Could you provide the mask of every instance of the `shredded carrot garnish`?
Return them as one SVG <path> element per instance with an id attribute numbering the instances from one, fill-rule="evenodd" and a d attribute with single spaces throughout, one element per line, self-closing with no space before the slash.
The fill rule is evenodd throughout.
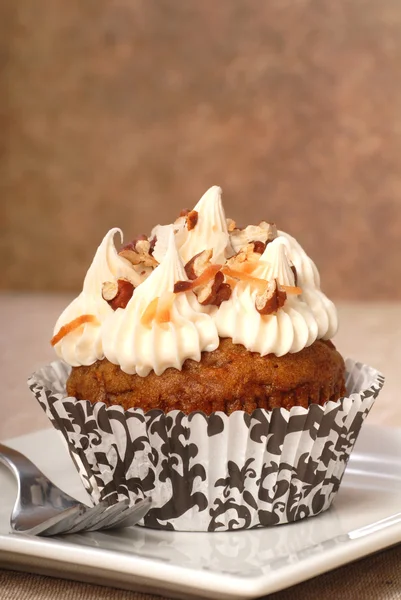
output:
<path id="1" fill-rule="evenodd" d="M 68 334 L 80 326 L 86 323 L 92 323 L 94 324 L 98 322 L 94 315 L 81 315 L 75 319 L 65 325 L 61 327 L 57 334 L 54 335 L 50 342 L 53 347 L 60 341 Z"/>
<path id="2" fill-rule="evenodd" d="M 155 322 L 159 324 L 167 323 L 171 321 L 171 310 L 175 295 L 173 292 L 166 292 L 160 297 L 155 317 Z"/>
<path id="3" fill-rule="evenodd" d="M 145 310 L 141 317 L 141 324 L 146 326 L 150 326 L 154 318 L 155 318 L 158 307 L 159 299 L 158 297 L 155 297 L 149 304 Z"/>
<path id="4" fill-rule="evenodd" d="M 256 268 L 258 266 L 258 262 L 243 261 L 245 262 L 238 264 L 238 268 L 241 272 L 249 274 L 253 272 Z"/>
<path id="5" fill-rule="evenodd" d="M 284 291 L 289 295 L 298 295 L 302 294 L 302 289 L 296 286 L 286 286 L 280 285 L 280 289 Z"/>
<path id="6" fill-rule="evenodd" d="M 267 280 L 257 278 L 250 275 L 242 271 L 235 270 L 228 267 L 222 267 L 222 273 L 237 280 L 243 281 L 252 285 L 263 291 L 265 290 L 268 284 Z"/>

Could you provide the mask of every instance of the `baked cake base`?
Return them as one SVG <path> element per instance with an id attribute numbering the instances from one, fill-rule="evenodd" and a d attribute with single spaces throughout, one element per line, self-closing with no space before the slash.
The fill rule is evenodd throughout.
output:
<path id="1" fill-rule="evenodd" d="M 153 371 L 146 377 L 124 373 L 119 367 L 104 359 L 89 366 L 74 367 L 67 382 L 67 395 L 93 402 L 104 402 L 107 406 L 120 405 L 125 409 L 140 408 L 146 411 L 157 408 L 165 411 L 180 410 L 187 414 L 194 411 L 202 411 L 207 414 L 220 410 L 228 414 L 238 409 L 250 413 L 257 408 L 271 409 L 279 407 L 289 409 L 295 406 L 307 407 L 314 403 L 322 405 L 329 400 L 335 401 L 345 395 L 345 362 L 331 341 L 317 340 L 310 346 L 297 353 L 277 357 L 272 354 L 264 356 L 250 352 L 239 344 L 233 344 L 231 339 L 223 338 L 215 351 L 202 353 L 201 361 L 186 360 L 181 371 L 170 367 L 158 377 Z"/>

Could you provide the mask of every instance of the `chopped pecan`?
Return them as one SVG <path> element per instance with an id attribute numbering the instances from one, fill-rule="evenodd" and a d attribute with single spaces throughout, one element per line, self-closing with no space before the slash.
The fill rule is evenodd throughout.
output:
<path id="1" fill-rule="evenodd" d="M 232 291 L 230 285 L 224 282 L 224 276 L 222 272 L 218 271 L 213 279 L 206 284 L 195 288 L 194 291 L 200 304 L 203 305 L 211 305 L 220 306 L 222 302 L 229 299 Z"/>
<path id="2" fill-rule="evenodd" d="M 223 282 L 219 287 L 217 291 L 216 300 L 214 304 L 219 307 L 222 303 L 222 302 L 226 301 L 230 299 L 232 293 L 232 289 L 228 282 Z"/>
<path id="3" fill-rule="evenodd" d="M 149 241 L 150 245 L 149 250 L 149 254 L 153 256 L 153 254 L 157 241 L 157 237 L 155 234 Z"/>
<path id="4" fill-rule="evenodd" d="M 107 301 L 110 306 L 113 310 L 117 310 L 117 308 L 125 308 L 132 296 L 135 288 L 132 283 L 124 279 L 119 279 L 116 281 L 108 282 L 104 282 L 102 288 L 102 295 L 103 299 Z"/>
<path id="5" fill-rule="evenodd" d="M 145 234 L 141 234 L 135 238 L 131 241 L 122 247 L 121 251 L 126 250 L 135 250 L 136 245 L 138 241 L 148 240 L 146 239 L 148 239 L 146 235 Z"/>
<path id="6" fill-rule="evenodd" d="M 123 258 L 128 260 L 134 266 L 141 264 L 142 266 L 149 267 L 154 267 L 158 265 L 158 263 L 152 255 L 150 251 L 151 247 L 151 243 L 146 236 L 141 236 L 125 246 L 123 248 L 119 253 Z"/>
<path id="7" fill-rule="evenodd" d="M 56 345 L 60 341 L 68 334 L 80 326 L 86 323 L 90 323 L 97 324 L 98 322 L 97 318 L 93 315 L 85 314 L 80 316 L 68 323 L 62 326 L 58 332 L 53 337 L 50 342 L 52 346 Z"/>
<path id="8" fill-rule="evenodd" d="M 186 264 L 185 267 L 185 271 L 187 276 L 190 280 L 194 280 L 202 274 L 206 268 L 210 266 L 210 261 L 213 254 L 213 250 L 205 250 L 193 256 Z"/>
<path id="9" fill-rule="evenodd" d="M 195 279 L 191 281 L 179 281 L 175 283 L 174 288 L 174 293 L 186 292 L 192 290 L 197 287 L 206 285 L 210 281 L 214 278 L 216 274 L 222 267 L 222 265 L 211 265 L 206 268 L 200 276 Z"/>
<path id="10" fill-rule="evenodd" d="M 193 289 L 193 286 L 191 281 L 179 281 L 174 284 L 174 293 L 178 293 L 185 292 L 189 291 Z"/>
<path id="11" fill-rule="evenodd" d="M 255 305 L 257 311 L 262 315 L 270 315 L 275 313 L 284 305 L 287 295 L 285 291 L 281 288 L 276 278 L 268 283 L 267 289 L 261 294 L 256 296 Z"/>
<path id="12" fill-rule="evenodd" d="M 187 227 L 188 231 L 190 231 L 195 228 L 196 225 L 198 221 L 198 212 L 195 210 L 193 210 L 188 213 L 187 218 Z"/>
<path id="13" fill-rule="evenodd" d="M 266 244 L 274 240 L 277 236 L 277 230 L 276 225 L 263 221 L 257 226 L 250 225 L 244 229 L 236 229 L 230 233 L 230 241 L 235 251 L 237 252 L 244 246 L 250 243 L 259 241 Z"/>
<path id="14" fill-rule="evenodd" d="M 251 273 L 255 269 L 260 258 L 260 254 L 254 251 L 254 243 L 250 243 L 241 248 L 241 250 L 228 260 L 226 264 L 230 267 L 235 269 L 244 270 Z"/>
<path id="15" fill-rule="evenodd" d="M 298 276 L 296 268 L 294 265 L 290 265 L 292 266 L 290 267 L 294 275 L 294 285 L 297 286 L 298 280 Z"/>
<path id="16" fill-rule="evenodd" d="M 258 254 L 263 254 L 267 244 L 264 242 L 258 240 L 254 242 L 253 243 L 253 251 Z"/>

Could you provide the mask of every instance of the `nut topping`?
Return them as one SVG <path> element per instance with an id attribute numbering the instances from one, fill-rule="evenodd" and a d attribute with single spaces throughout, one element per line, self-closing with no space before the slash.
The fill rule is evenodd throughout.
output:
<path id="1" fill-rule="evenodd" d="M 261 241 L 257 240 L 258 241 L 253 242 L 253 249 L 254 253 L 261 254 L 259 255 L 263 254 L 267 244 Z"/>
<path id="2" fill-rule="evenodd" d="M 204 250 L 193 257 L 187 262 L 184 268 L 187 275 L 188 279 L 193 280 L 200 276 L 211 263 L 210 262 L 213 254 L 213 250 Z"/>
<path id="3" fill-rule="evenodd" d="M 122 248 L 122 249 L 119 253 L 122 257 L 130 261 L 133 266 L 136 266 L 140 264 L 145 267 L 155 267 L 159 264 L 152 255 L 152 253 L 154 248 L 153 239 L 151 243 L 146 236 L 141 235 L 140 237 L 134 240 Z M 153 244 L 153 247 L 151 251 L 151 244 Z"/>
<path id="4" fill-rule="evenodd" d="M 297 286 L 298 280 L 298 276 L 296 268 L 294 265 L 290 265 L 292 266 L 290 267 L 294 275 L 294 285 Z"/>
<path id="5" fill-rule="evenodd" d="M 149 241 L 150 246 L 149 249 L 149 254 L 152 255 L 153 255 L 154 250 L 157 242 L 157 237 L 155 234 Z"/>
<path id="6" fill-rule="evenodd" d="M 255 305 L 257 311 L 262 315 L 270 315 L 276 313 L 284 304 L 288 294 L 284 291 L 281 287 L 276 279 L 269 282 L 266 291 L 260 295 L 256 296 Z"/>
<path id="7" fill-rule="evenodd" d="M 242 247 L 240 251 L 228 260 L 226 264 L 231 268 L 238 270 L 244 271 L 250 273 L 255 269 L 260 258 L 260 254 L 254 251 L 254 243 L 250 243 Z"/>
<path id="8" fill-rule="evenodd" d="M 227 300 L 230 298 L 232 291 L 230 285 L 224 282 L 224 276 L 222 272 L 218 270 L 213 280 L 209 281 L 206 285 L 195 288 L 194 292 L 197 296 L 198 301 L 202 305 L 214 305 L 218 307 L 220 306 L 222 302 Z"/>
<path id="9" fill-rule="evenodd" d="M 102 286 L 102 298 L 108 302 L 112 300 L 117 296 L 118 290 L 118 283 L 115 281 L 107 281 L 109 282 L 104 282 Z"/>
<path id="10" fill-rule="evenodd" d="M 132 283 L 124 279 L 119 279 L 116 281 L 103 283 L 102 290 L 102 296 L 104 300 L 106 300 L 113 310 L 116 310 L 118 308 L 125 308 L 132 296 L 135 288 Z"/>
<path id="11" fill-rule="evenodd" d="M 188 213 L 187 218 L 187 227 L 188 231 L 190 231 L 195 228 L 196 225 L 198 221 L 198 212 L 195 210 L 193 210 Z"/>
<path id="12" fill-rule="evenodd" d="M 263 221 L 257 226 L 250 225 L 244 229 L 235 229 L 230 234 L 230 239 L 232 246 L 236 252 L 240 251 L 242 247 L 250 243 L 259 241 L 266 244 L 274 240 L 277 236 L 277 229 L 275 224 L 271 224 Z"/>
<path id="13" fill-rule="evenodd" d="M 211 265 L 206 268 L 200 276 L 195 279 L 191 281 L 179 281 L 175 283 L 174 288 L 174 293 L 186 292 L 192 290 L 197 287 L 206 285 L 210 280 L 214 279 L 215 275 L 221 269 L 222 265 Z"/>

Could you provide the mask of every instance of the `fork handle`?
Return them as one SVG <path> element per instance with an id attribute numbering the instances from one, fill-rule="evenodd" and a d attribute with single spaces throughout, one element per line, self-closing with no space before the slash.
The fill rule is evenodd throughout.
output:
<path id="1" fill-rule="evenodd" d="M 24 477 L 27 475 L 35 479 L 42 477 L 44 477 L 42 472 L 25 456 L 16 450 L 0 443 L 0 462 L 7 467 L 14 475 L 19 482 L 20 480 L 20 474 L 24 472 Z"/>

